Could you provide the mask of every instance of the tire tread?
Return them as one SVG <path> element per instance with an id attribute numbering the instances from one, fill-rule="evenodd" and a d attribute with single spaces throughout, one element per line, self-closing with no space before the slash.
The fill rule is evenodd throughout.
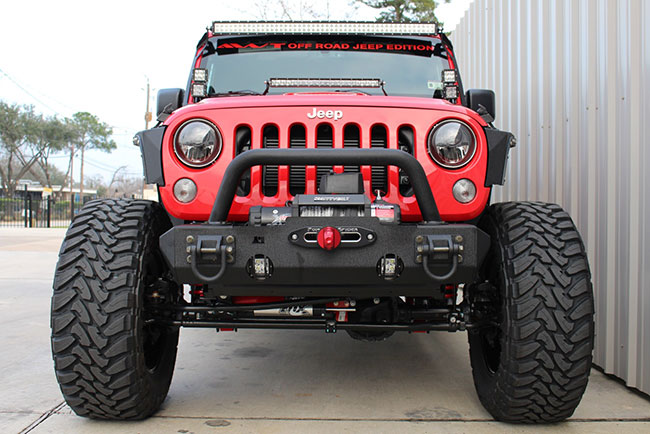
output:
<path id="1" fill-rule="evenodd" d="M 134 290 L 141 268 L 146 235 L 166 217 L 159 205 L 147 200 L 93 200 L 84 206 L 69 228 L 61 248 L 54 279 L 51 309 L 52 349 L 57 380 L 68 404 L 78 415 L 106 419 L 142 419 L 156 411 L 166 396 L 167 388 L 161 393 L 156 391 L 143 379 L 141 358 L 143 354 L 137 350 L 135 332 L 139 305 Z"/>
<path id="2" fill-rule="evenodd" d="M 594 332 L 593 316 L 594 312 L 591 278 L 585 250 L 580 236 L 569 215 L 557 205 L 534 202 L 511 202 L 491 205 L 484 220 L 495 229 L 500 252 L 501 273 L 506 293 L 505 319 L 502 328 L 502 346 L 501 365 L 495 375 L 494 387 L 487 391 L 481 383 L 485 381 L 474 364 L 476 357 L 472 357 L 474 378 L 481 402 L 495 418 L 505 421 L 526 423 L 557 422 L 571 416 L 579 403 L 586 387 L 591 366 Z"/>

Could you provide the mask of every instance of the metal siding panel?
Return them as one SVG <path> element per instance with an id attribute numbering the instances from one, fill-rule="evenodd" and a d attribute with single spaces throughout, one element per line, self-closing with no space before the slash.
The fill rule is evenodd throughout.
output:
<path id="1" fill-rule="evenodd" d="M 619 0 L 617 17 L 619 33 L 618 44 L 619 46 L 617 64 L 620 89 L 617 103 L 617 152 L 620 157 L 630 155 L 630 138 L 629 123 L 630 113 L 629 64 L 630 60 L 629 51 L 629 16 L 627 0 Z M 617 210 L 616 253 L 616 288 L 629 288 L 629 276 L 628 272 L 629 256 L 629 178 L 630 162 L 629 158 L 618 158 L 616 169 L 617 191 L 616 212 Z M 616 321 L 617 327 L 617 347 L 616 362 L 618 371 L 626 378 L 629 376 L 627 358 L 628 347 L 627 343 L 628 329 L 627 317 L 629 313 L 628 307 L 629 301 L 629 291 L 618 290 L 617 295 Z"/>
<path id="2" fill-rule="evenodd" d="M 599 176 L 596 182 L 597 198 L 596 224 L 598 228 L 607 228 L 607 156 L 609 123 L 607 122 L 608 116 L 607 80 L 608 36 L 606 32 L 599 32 L 594 36 L 597 47 L 598 65 L 596 70 L 598 95 L 597 109 L 599 114 L 595 128 L 598 134 L 596 139 L 597 169 Z M 607 288 L 607 269 L 606 265 L 607 249 L 607 233 L 600 230 L 596 233 L 595 248 L 595 259 L 591 266 L 596 299 L 596 318 L 607 318 L 607 291 L 600 288 Z M 605 366 L 606 360 L 605 354 L 607 330 L 607 321 L 596 321 L 596 345 L 594 355 L 594 362 L 600 366 Z M 606 2 L 602 1 L 597 4 L 598 18 L 598 28 L 605 28 L 608 22 Z"/>
<path id="3" fill-rule="evenodd" d="M 586 192 L 583 197 L 581 207 L 586 210 L 585 217 L 586 230 L 584 230 L 586 241 L 586 248 L 590 262 L 594 260 L 596 229 L 595 231 L 596 205 L 595 197 L 596 187 L 596 155 L 594 143 L 596 131 L 593 127 L 596 123 L 596 77 L 594 73 L 597 69 L 596 50 L 596 45 L 593 40 L 593 35 L 598 34 L 597 19 L 597 9 L 587 5 L 588 22 L 585 35 L 586 51 L 587 56 L 585 73 L 587 82 L 586 132 L 584 146 L 586 155 L 584 177 L 586 181 L 584 185 Z"/>
<path id="4" fill-rule="evenodd" d="M 629 73 L 630 79 L 630 93 L 629 97 L 630 115 L 629 119 L 630 125 L 629 131 L 630 137 L 630 166 L 627 179 L 629 187 L 629 230 L 627 234 L 629 241 L 628 283 L 627 287 L 630 288 L 627 307 L 628 315 L 627 320 L 628 326 L 627 345 L 628 351 L 627 355 L 628 371 L 627 380 L 631 383 L 637 383 L 639 375 L 638 368 L 639 343 L 638 339 L 640 335 L 637 326 L 640 318 L 638 310 L 640 281 L 639 276 L 639 237 L 632 234 L 640 234 L 640 201 L 634 199 L 640 197 L 640 187 L 638 181 L 641 172 L 640 161 L 640 149 L 641 145 L 640 124 L 641 101 L 639 97 L 641 90 L 640 82 L 641 70 L 641 24 L 639 20 L 641 11 L 641 4 L 628 0 L 629 5 L 628 22 L 630 49 Z"/>
<path id="5" fill-rule="evenodd" d="M 607 223 L 603 228 L 607 234 L 606 250 L 603 255 L 605 260 L 606 276 L 606 288 L 616 288 L 616 215 L 616 190 L 617 186 L 616 171 L 617 149 L 611 145 L 617 143 L 617 111 L 618 91 L 615 86 L 607 86 L 607 92 L 608 108 L 607 121 L 612 123 L 607 133 L 607 177 L 608 181 L 605 186 L 607 193 Z M 619 372 L 614 362 L 617 351 L 617 340 L 615 334 L 617 317 L 616 309 L 617 290 L 606 291 L 607 301 L 605 353 L 605 362 L 604 369 L 608 372 Z M 607 55 L 607 76 L 610 82 L 618 83 L 618 68 L 616 67 L 618 34 L 618 21 L 612 18 L 609 27 L 612 36 L 605 41 L 608 48 Z M 617 17 L 617 5 L 615 0 L 607 0 L 607 17 Z"/>
<path id="6" fill-rule="evenodd" d="M 566 144 L 564 139 L 566 132 L 566 113 L 564 105 L 562 103 L 563 97 L 566 93 L 566 81 L 562 69 L 563 65 L 562 58 L 557 54 L 562 53 L 563 47 L 563 43 L 565 39 L 563 30 L 565 25 L 565 16 L 563 6 L 564 0 L 555 0 L 553 3 L 555 13 L 554 20 L 555 31 L 550 40 L 554 41 L 553 46 L 553 52 L 557 55 L 552 56 L 554 63 L 554 73 L 556 77 L 556 83 L 552 90 L 554 98 L 551 104 L 556 115 L 555 120 L 556 133 L 554 138 L 555 168 L 554 182 L 556 182 L 553 202 L 560 202 L 565 188 L 564 175 L 564 166 L 566 161 L 563 157 L 563 150 Z"/>
<path id="7" fill-rule="evenodd" d="M 639 368 L 641 372 L 637 387 L 647 392 L 650 390 L 650 295 L 646 289 L 650 287 L 650 223 L 650 171 L 644 169 L 640 197 L 640 219 L 641 225 L 639 252 L 640 261 L 639 278 L 639 286 L 638 290 L 640 299 L 639 308 L 640 321 L 638 325 L 640 346 L 643 350 L 639 352 L 640 360 Z M 640 84 L 641 88 L 640 92 L 642 104 L 640 118 L 646 120 L 650 118 L 650 33 L 647 26 L 641 25 L 641 60 L 640 64 L 641 72 Z M 642 156 L 640 160 L 641 167 L 650 168 L 650 151 L 647 144 L 639 142 L 640 151 Z M 650 3 L 642 2 L 641 24 L 650 22 Z M 642 130 L 641 137 L 645 138 L 650 137 L 650 127 L 647 121 L 642 123 Z"/>
<path id="8" fill-rule="evenodd" d="M 475 0 L 453 34 L 467 87 L 493 88 L 497 95 L 497 126 L 514 131 L 520 144 L 512 151 L 505 188 L 495 188 L 493 198 L 498 201 L 539 199 L 558 202 L 568 210 L 584 236 L 592 268 L 596 305 L 596 335 L 594 362 L 633 386 L 650 394 L 650 294 L 643 290 L 650 285 L 650 170 L 650 150 L 643 140 L 650 136 L 650 34 L 644 24 L 650 21 L 650 3 L 642 0 Z"/>

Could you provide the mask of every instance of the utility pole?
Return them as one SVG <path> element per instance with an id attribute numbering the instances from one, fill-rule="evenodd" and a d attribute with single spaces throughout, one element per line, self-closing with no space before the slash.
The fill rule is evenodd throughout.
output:
<path id="1" fill-rule="evenodd" d="M 149 122 L 152 120 L 152 114 L 150 111 L 150 86 L 149 77 L 145 76 L 147 80 L 146 93 L 146 102 L 145 123 L 145 129 L 148 129 Z"/>
<path id="2" fill-rule="evenodd" d="M 73 173 L 74 175 L 74 157 L 75 149 L 74 144 L 71 144 L 71 150 L 70 173 L 70 215 L 71 221 L 74 217 L 74 195 L 73 190 L 74 178 Z"/>

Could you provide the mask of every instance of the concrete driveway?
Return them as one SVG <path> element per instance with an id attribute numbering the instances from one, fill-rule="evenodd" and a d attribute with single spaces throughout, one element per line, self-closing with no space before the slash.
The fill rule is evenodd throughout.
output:
<path id="1" fill-rule="evenodd" d="M 343 333 L 333 335 L 312 331 L 243 331 L 216 333 L 212 330 L 182 329 L 177 364 L 169 395 L 160 412 L 148 420 L 139 422 L 103 422 L 76 417 L 64 403 L 54 376 L 49 344 L 49 308 L 52 277 L 64 229 L 0 229 L 0 433 L 274 433 L 311 432 L 318 433 L 359 432 L 381 433 L 472 432 L 579 432 L 583 433 L 650 432 L 650 401 L 594 370 L 585 397 L 570 422 L 551 426 L 524 427 L 493 422 L 477 399 L 471 377 L 465 333 L 399 334 L 385 342 L 372 344 L 354 341 Z"/>

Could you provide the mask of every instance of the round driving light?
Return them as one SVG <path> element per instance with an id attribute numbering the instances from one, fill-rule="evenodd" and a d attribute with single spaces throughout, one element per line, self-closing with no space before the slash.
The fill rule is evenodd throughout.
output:
<path id="1" fill-rule="evenodd" d="M 192 120 L 182 125 L 177 132 L 174 139 L 174 151 L 177 157 L 185 164 L 190 167 L 199 168 L 207 166 L 211 164 L 216 160 L 220 153 L 222 148 L 222 141 L 221 136 L 216 127 L 207 121 L 199 120 Z"/>
<path id="2" fill-rule="evenodd" d="M 471 202 L 475 198 L 476 194 L 476 187 L 472 181 L 468 179 L 460 179 L 454 184 L 453 189 L 453 195 L 455 199 L 459 202 L 464 204 Z"/>
<path id="3" fill-rule="evenodd" d="M 431 157 L 436 163 L 443 167 L 453 169 L 460 168 L 469 162 L 475 154 L 476 148 L 476 140 L 473 132 L 467 125 L 459 121 L 448 120 L 441 123 L 435 126 L 430 133 L 428 139 L 428 150 Z"/>
<path id="4" fill-rule="evenodd" d="M 195 183 L 191 180 L 186 178 L 182 178 L 176 182 L 173 189 L 175 198 L 180 202 L 185 203 L 191 202 L 196 197 L 197 191 L 197 187 Z"/>

